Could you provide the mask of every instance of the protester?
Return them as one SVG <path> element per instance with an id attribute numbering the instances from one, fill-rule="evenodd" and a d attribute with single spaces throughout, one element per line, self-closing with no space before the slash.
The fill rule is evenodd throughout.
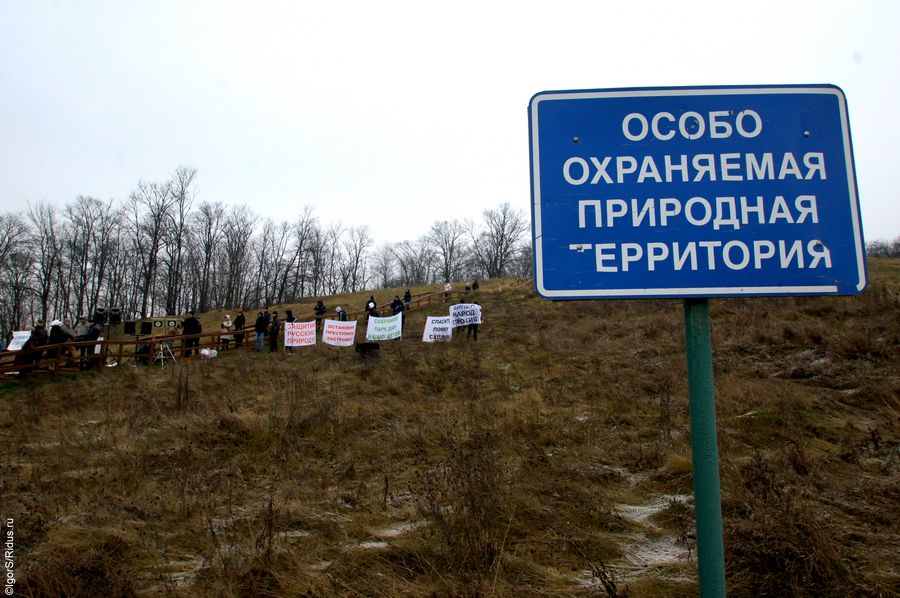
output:
<path id="1" fill-rule="evenodd" d="M 84 335 L 89 331 L 90 325 L 87 320 L 86 316 L 79 316 L 74 330 L 76 337 Z"/>
<path id="2" fill-rule="evenodd" d="M 199 335 L 202 331 L 202 326 L 199 320 L 194 315 L 195 312 L 188 310 L 182 324 L 182 336 Z M 184 351 L 184 357 L 189 358 L 192 354 L 191 348 L 199 346 L 200 338 L 186 338 L 183 343 Z"/>
<path id="3" fill-rule="evenodd" d="M 38 319 L 32 329 L 31 334 L 23 349 L 34 349 L 48 345 L 49 337 L 45 327 L 45 323 L 43 319 Z M 29 356 L 29 361 L 33 363 L 39 362 L 43 353 L 40 351 L 36 351 L 35 353 Z"/>
<path id="4" fill-rule="evenodd" d="M 377 308 L 377 304 L 374 298 L 374 296 L 370 296 L 370 298 L 366 304 L 365 310 L 370 316 L 374 317 L 378 317 Z"/>
<path id="5" fill-rule="evenodd" d="M 231 319 L 229 314 L 226 313 L 220 326 L 220 329 L 223 334 L 220 335 L 220 347 L 223 351 L 227 350 L 231 340 L 233 339 L 233 335 L 231 333 L 235 327 L 234 323 Z"/>
<path id="6" fill-rule="evenodd" d="M 74 341 L 75 334 L 59 320 L 52 321 L 48 340 L 48 345 L 58 345 Z M 55 358 L 60 350 L 68 357 L 67 362 L 73 364 L 76 357 L 74 347 L 67 347 L 62 349 L 48 349 L 46 356 L 50 358 Z"/>
<path id="7" fill-rule="evenodd" d="M 466 336 L 468 340 L 471 336 L 475 342 L 478 340 L 478 330 L 479 324 L 474 323 L 467 326 L 467 332 Z M 483 321 L 483 309 L 480 316 Z M 477 302 L 474 302 L 475 305 L 481 305 Z"/>
<path id="8" fill-rule="evenodd" d="M 337 306 L 335 311 L 336 311 L 337 316 L 338 320 L 344 322 L 344 321 L 348 321 L 348 316 L 347 311 L 343 310 L 341 306 Z"/>
<path id="9" fill-rule="evenodd" d="M 409 288 L 407 288 L 404 294 L 404 299 L 405 307 L 406 311 L 409 311 L 412 297 L 411 292 Z"/>
<path id="10" fill-rule="evenodd" d="M 245 336 L 243 332 L 246 326 L 246 319 L 243 311 L 239 309 L 237 317 L 234 320 L 234 329 L 236 333 L 234 336 L 235 340 L 236 348 L 240 348 L 242 347 Z"/>
<path id="11" fill-rule="evenodd" d="M 445 281 L 443 288 L 444 294 L 444 300 L 447 301 L 450 299 L 450 295 L 452 290 L 452 287 L 449 281 Z"/>
<path id="12" fill-rule="evenodd" d="M 269 330 L 270 336 L 269 335 L 270 343 L 270 352 L 276 352 L 278 348 L 278 339 L 280 323 L 277 311 L 273 311 Z"/>
<path id="13" fill-rule="evenodd" d="M 82 342 L 93 341 L 97 341 L 99 338 L 102 330 L 100 324 L 93 319 L 84 334 L 76 336 L 76 341 Z M 82 368 L 87 369 L 96 361 L 96 357 L 92 357 L 82 361 L 81 366 Z M 93 353 L 93 347 L 83 347 L 81 350 L 81 356 L 84 357 L 88 354 Z"/>
<path id="14" fill-rule="evenodd" d="M 315 306 L 314 311 L 316 322 L 316 332 L 318 333 L 321 331 L 323 319 L 327 311 L 326 307 L 322 300 L 319 300 Z"/>
<path id="15" fill-rule="evenodd" d="M 268 326 L 268 323 L 263 312 L 259 312 L 255 323 L 254 328 L 256 335 L 256 351 L 259 352 L 263 351 L 265 337 Z"/>
<path id="16" fill-rule="evenodd" d="M 474 280 L 471 286 L 473 291 L 478 291 L 480 287 L 479 283 L 477 279 L 474 279 Z"/>
<path id="17" fill-rule="evenodd" d="M 293 314 L 291 309 L 287 309 L 285 317 L 285 323 L 294 323 L 296 319 Z M 289 353 L 294 353 L 294 347 L 285 345 L 285 351 Z"/>
<path id="18" fill-rule="evenodd" d="M 64 318 L 61 328 L 63 333 L 71 339 L 69 340 L 74 340 L 76 333 L 72 326 L 71 319 L 69 318 Z"/>
<path id="19" fill-rule="evenodd" d="M 404 310 L 404 303 L 400 300 L 399 296 L 395 295 L 395 297 L 391 305 L 392 311 L 394 315 L 401 314 L 401 334 L 402 332 L 404 323 L 402 314 Z"/>

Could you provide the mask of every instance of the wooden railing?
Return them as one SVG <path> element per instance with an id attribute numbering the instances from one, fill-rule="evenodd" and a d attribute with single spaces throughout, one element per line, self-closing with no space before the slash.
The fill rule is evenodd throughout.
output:
<path id="1" fill-rule="evenodd" d="M 219 349 L 223 347 L 222 336 L 232 336 L 226 350 L 251 350 L 255 348 L 255 328 L 251 325 L 241 330 L 204 332 L 196 335 L 142 336 L 126 339 L 71 342 L 16 351 L 0 351 L 0 377 L 7 379 L 10 374 L 47 373 L 99 369 L 125 364 L 146 365 L 164 364 L 197 356 L 200 350 L 206 348 Z M 476 300 L 481 291 L 467 291 L 456 289 L 447 297 L 443 290 L 414 295 L 409 304 L 410 311 L 453 301 Z M 365 321 L 368 312 L 364 309 L 347 313 L 349 320 Z M 392 315 L 391 307 L 388 303 L 377 308 L 378 315 Z M 294 321 L 312 321 L 317 318 L 313 315 L 300 316 Z M 337 316 L 333 311 L 322 318 L 333 319 Z M 241 344 L 236 341 L 237 336 L 244 336 Z M 188 342 L 195 340 L 196 344 L 188 347 Z M 515 281 L 514 286 L 519 286 L 519 281 Z"/>

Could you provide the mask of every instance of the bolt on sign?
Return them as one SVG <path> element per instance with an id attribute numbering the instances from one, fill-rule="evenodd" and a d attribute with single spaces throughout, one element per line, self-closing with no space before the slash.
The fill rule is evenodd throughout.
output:
<path id="1" fill-rule="evenodd" d="M 867 274 L 846 100 L 841 89 L 831 85 L 659 88 L 541 92 L 532 97 L 529 110 L 535 286 L 539 294 L 549 299 L 572 299 L 624 297 L 687 297 L 856 294 L 865 289 Z"/>

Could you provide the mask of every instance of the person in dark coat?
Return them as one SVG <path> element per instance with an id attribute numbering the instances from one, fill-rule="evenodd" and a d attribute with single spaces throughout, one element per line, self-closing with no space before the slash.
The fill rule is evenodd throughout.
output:
<path id="1" fill-rule="evenodd" d="M 280 322 L 277 311 L 273 311 L 269 330 L 270 348 L 270 352 L 276 352 L 278 348 L 278 339 L 280 324 Z"/>
<path id="2" fill-rule="evenodd" d="M 73 341 L 75 337 L 71 330 L 58 320 L 54 320 L 51 325 L 48 342 L 48 345 L 59 345 Z M 73 347 L 69 347 L 62 349 L 53 348 L 48 350 L 46 356 L 50 358 L 55 358 L 60 350 L 69 357 L 69 361 L 73 361 L 75 356 Z"/>
<path id="3" fill-rule="evenodd" d="M 392 312 L 394 315 L 401 314 L 401 334 L 403 329 L 403 318 L 402 314 L 404 310 L 404 303 L 400 300 L 399 296 L 395 295 L 395 299 L 391 303 Z"/>
<path id="4" fill-rule="evenodd" d="M 405 290 L 404 298 L 405 308 L 407 311 L 410 309 L 410 305 L 412 297 L 410 289 L 409 288 Z"/>
<path id="5" fill-rule="evenodd" d="M 234 322 L 235 338 L 236 349 L 242 347 L 245 335 L 244 335 L 243 331 L 246 326 L 246 318 L 242 310 L 239 310 Z"/>
<path id="6" fill-rule="evenodd" d="M 35 349 L 47 345 L 49 341 L 49 336 L 45 327 L 44 319 L 38 319 L 35 324 L 31 332 L 31 335 L 22 350 L 29 349 Z M 41 351 L 37 351 L 28 357 L 29 361 L 33 363 L 38 363 L 41 359 L 43 354 Z"/>
<path id="7" fill-rule="evenodd" d="M 374 296 L 370 296 L 370 299 L 367 301 L 365 310 L 370 316 L 374 317 L 378 317 L 377 308 L 377 304 L 374 298 Z"/>
<path id="8" fill-rule="evenodd" d="M 478 339 L 478 332 L 479 324 L 475 323 L 467 325 L 467 339 L 471 338 L 475 341 L 479 340 Z M 477 301 L 473 304 L 481 306 Z M 483 309 L 482 311 L 482 321 L 483 319 Z"/>
<path id="9" fill-rule="evenodd" d="M 322 300 L 319 300 L 314 308 L 314 312 L 316 323 L 316 332 L 319 333 L 322 327 L 323 319 L 327 311 L 326 307 Z"/>
<path id="10" fill-rule="evenodd" d="M 199 320 L 194 315 L 194 311 L 188 311 L 182 325 L 182 336 L 199 335 L 202 331 L 202 326 Z M 191 339 L 185 339 L 183 345 L 185 349 L 184 354 L 185 357 L 190 357 L 192 353 L 191 348 L 199 346 L 200 338 L 193 338 Z"/>
<path id="11" fill-rule="evenodd" d="M 285 323 L 293 323 L 297 320 L 293 314 L 291 309 L 287 309 L 285 317 Z M 294 347 L 285 345 L 285 351 L 289 353 L 294 353 Z"/>
<path id="12" fill-rule="evenodd" d="M 268 326 L 267 320 L 263 313 L 264 312 L 259 312 L 254 325 L 254 329 L 256 334 L 256 351 L 259 352 L 263 351 L 265 337 Z"/>

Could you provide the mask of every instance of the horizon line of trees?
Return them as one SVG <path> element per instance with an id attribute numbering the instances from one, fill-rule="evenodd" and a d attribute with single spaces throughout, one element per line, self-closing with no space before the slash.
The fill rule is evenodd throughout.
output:
<path id="1" fill-rule="evenodd" d="M 120 308 L 127 319 L 179 314 L 191 309 L 202 312 L 218 308 L 248 308 L 294 302 L 305 298 L 401 286 L 415 286 L 453 280 L 531 275 L 530 222 L 507 202 L 483 212 L 481 220 L 444 220 L 433 223 L 426 233 L 413 240 L 376 243 L 367 225 L 346 226 L 339 221 L 324 223 L 305 205 L 293 220 L 277 222 L 254 213 L 245 205 L 228 207 L 219 202 L 197 201 L 195 188 L 197 169 L 180 165 L 168 180 L 157 182 L 140 181 L 125 201 L 103 200 L 81 194 L 61 208 L 40 201 L 24 211 L 0 214 L 0 327 L 4 340 L 11 331 L 29 328 L 35 320 L 93 314 L 97 307 Z"/>

